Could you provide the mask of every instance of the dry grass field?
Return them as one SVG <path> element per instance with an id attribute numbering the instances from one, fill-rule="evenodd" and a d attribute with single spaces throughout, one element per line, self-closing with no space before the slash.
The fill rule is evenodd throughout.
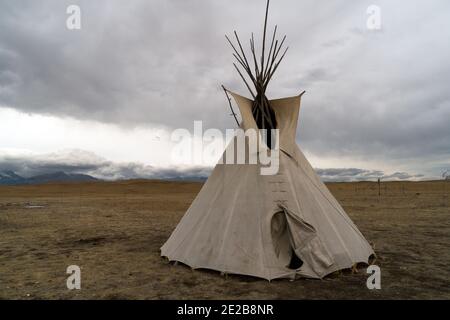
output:
<path id="1" fill-rule="evenodd" d="M 378 258 L 376 262 L 381 268 L 381 290 L 368 290 L 365 283 L 368 276 L 362 268 L 358 274 L 343 273 L 320 280 L 301 279 L 297 281 L 280 280 L 269 282 L 255 278 L 231 275 L 224 279 L 218 272 L 191 269 L 183 265 L 172 265 L 160 257 L 159 248 L 166 240 L 201 187 L 200 183 L 149 181 L 104 182 L 29 186 L 0 187 L 0 299 L 305 299 L 402 299 L 450 299 L 450 182 L 397 182 L 383 183 L 380 197 L 375 183 L 336 183 L 327 185 L 369 241 L 374 243 Z M 69 291 L 66 287 L 66 267 L 73 264 L 80 265 L 82 274 L 82 289 Z"/>

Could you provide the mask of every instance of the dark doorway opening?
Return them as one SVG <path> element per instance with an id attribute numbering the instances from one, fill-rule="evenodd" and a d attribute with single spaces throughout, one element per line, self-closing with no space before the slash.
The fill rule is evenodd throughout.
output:
<path id="1" fill-rule="evenodd" d="M 299 268 L 303 265 L 303 261 L 296 255 L 295 251 L 291 248 L 291 258 L 290 262 L 288 266 L 289 269 L 293 269 L 295 270 Z"/>

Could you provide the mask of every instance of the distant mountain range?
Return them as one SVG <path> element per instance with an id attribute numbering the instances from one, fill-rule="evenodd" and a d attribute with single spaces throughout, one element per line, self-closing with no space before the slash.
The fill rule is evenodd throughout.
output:
<path id="1" fill-rule="evenodd" d="M 81 174 L 70 174 L 63 172 L 58 172 L 46 174 L 37 175 L 32 177 L 26 178 L 19 175 L 12 171 L 0 171 L 0 185 L 19 185 L 40 184 L 52 182 L 81 182 L 96 181 L 99 180 L 89 175 Z"/>

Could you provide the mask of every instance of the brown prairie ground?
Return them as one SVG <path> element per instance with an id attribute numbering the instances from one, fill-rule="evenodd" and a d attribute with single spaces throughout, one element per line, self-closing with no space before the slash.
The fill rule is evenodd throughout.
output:
<path id="1" fill-rule="evenodd" d="M 327 185 L 369 241 L 375 244 L 378 259 L 375 263 L 381 267 L 381 290 L 368 290 L 366 286 L 367 275 L 364 268 L 357 274 L 344 273 L 321 280 L 280 280 L 269 282 L 255 278 L 233 275 L 224 278 L 217 272 L 191 269 L 183 265 L 173 266 L 160 256 L 159 248 L 168 237 L 201 187 L 200 183 L 145 181 L 107 182 L 31 186 L 0 187 L 0 298 L 7 299 L 204 299 L 363 299 L 415 299 L 450 299 L 450 182 L 397 182 L 383 183 L 379 197 L 376 183 L 336 183 Z M 66 288 L 66 267 L 73 264 L 81 266 L 82 289 L 70 291 Z"/>

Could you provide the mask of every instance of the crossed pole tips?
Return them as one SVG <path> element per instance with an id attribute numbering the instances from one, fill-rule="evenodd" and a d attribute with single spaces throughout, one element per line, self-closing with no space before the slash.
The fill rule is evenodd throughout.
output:
<path id="1" fill-rule="evenodd" d="M 269 83 L 278 67 L 283 59 L 289 47 L 282 48 L 286 38 L 285 34 L 281 39 L 277 39 L 277 26 L 275 25 L 272 35 L 268 53 L 266 56 L 266 46 L 267 24 L 270 0 L 267 0 L 264 21 L 263 33 L 260 59 L 257 58 L 255 40 L 252 32 L 250 42 L 250 48 L 251 56 L 249 60 L 246 54 L 241 41 L 236 31 L 234 31 L 235 43 L 226 35 L 225 36 L 233 51 L 233 56 L 236 60 L 233 65 L 249 91 L 253 99 L 252 113 L 260 129 L 276 129 L 276 121 L 274 113 L 267 98 L 265 93 Z M 238 122 L 231 106 L 232 114 Z M 226 93 L 228 91 L 222 86 Z M 229 99 L 228 93 L 226 98 Z"/>

